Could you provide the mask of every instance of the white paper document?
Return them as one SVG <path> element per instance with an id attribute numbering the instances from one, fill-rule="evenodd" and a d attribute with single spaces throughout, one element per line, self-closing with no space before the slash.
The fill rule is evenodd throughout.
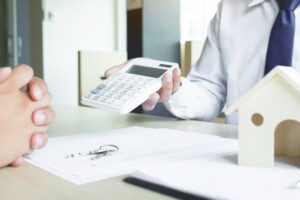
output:
<path id="1" fill-rule="evenodd" d="M 141 180 L 160 185 L 196 196 L 212 199 L 249 200 L 300 200 L 300 158 L 296 158 L 290 159 L 293 163 L 277 161 L 274 168 L 265 168 L 238 166 L 236 162 L 236 156 L 223 149 L 223 152 L 219 152 L 214 155 L 199 156 L 198 158 L 164 165 L 142 168 L 134 172 L 131 177 L 137 178 Z"/>
<path id="2" fill-rule="evenodd" d="M 26 158 L 26 161 L 31 163 L 58 176 L 75 184 L 83 184 L 117 176 L 129 174 L 141 167 L 155 166 L 198 158 L 204 156 L 208 157 L 222 151 L 231 152 L 233 153 L 237 151 L 237 144 L 235 139 L 226 139 L 216 136 L 165 129 L 155 129 L 136 127 L 129 128 L 114 130 L 105 132 L 85 134 L 70 136 L 51 138 L 45 148 L 36 151 Z M 66 155 L 98 149 L 101 145 L 112 144 L 119 146 L 119 151 L 112 155 L 103 157 L 96 160 L 91 160 L 92 156 L 85 156 L 74 158 L 66 158 Z"/>
<path id="3" fill-rule="evenodd" d="M 198 196 L 218 199 L 269 200 L 290 199 L 300 199 L 300 188 L 296 188 L 296 183 L 300 181 L 300 158 L 295 158 L 290 162 L 276 161 L 274 168 L 262 168 L 237 166 L 238 141 L 210 135 L 166 129 L 155 129 L 136 127 L 127 128 L 103 132 L 53 138 L 49 139 L 48 145 L 43 149 L 34 152 L 25 160 L 75 184 L 82 184 L 122 175 L 132 174 L 133 177 Z M 66 158 L 67 155 L 96 149 L 105 144 L 111 144 L 119 146 L 119 151 L 112 155 L 103 157 L 96 160 L 91 160 L 92 156 L 85 156 L 74 158 Z"/>

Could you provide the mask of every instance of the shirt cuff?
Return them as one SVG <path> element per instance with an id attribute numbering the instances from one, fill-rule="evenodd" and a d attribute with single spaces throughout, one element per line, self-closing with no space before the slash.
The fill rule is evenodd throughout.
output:
<path id="1" fill-rule="evenodd" d="M 170 112 L 175 116 L 179 118 L 186 119 L 195 119 L 200 120 L 211 121 L 210 113 L 215 109 L 216 109 L 216 105 L 214 105 L 212 100 L 208 92 L 203 86 L 195 84 L 191 82 L 187 79 L 183 77 L 181 80 L 182 85 L 176 93 L 172 95 L 169 101 L 164 103 L 166 109 Z"/>

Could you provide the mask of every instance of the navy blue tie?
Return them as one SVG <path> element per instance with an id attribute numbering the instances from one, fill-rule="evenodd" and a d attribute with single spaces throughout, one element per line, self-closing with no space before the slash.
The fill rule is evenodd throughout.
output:
<path id="1" fill-rule="evenodd" d="M 292 66 L 292 61 L 294 44 L 295 28 L 295 16 L 294 11 L 298 6 L 300 4 L 300 0 L 279 0 L 279 6 L 280 10 L 272 29 L 268 48 L 266 62 L 265 71 L 265 75 L 270 72 L 273 68 L 277 66 L 277 65 Z"/>

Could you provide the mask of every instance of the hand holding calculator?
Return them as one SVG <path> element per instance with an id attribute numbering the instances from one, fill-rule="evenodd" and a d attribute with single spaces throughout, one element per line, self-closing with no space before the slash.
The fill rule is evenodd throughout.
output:
<path id="1" fill-rule="evenodd" d="M 162 87 L 162 80 L 163 76 L 167 73 L 171 73 L 174 69 L 179 67 L 177 63 L 166 62 L 142 58 L 138 58 L 131 61 L 119 71 L 112 75 L 106 80 L 104 81 L 96 88 L 83 97 L 81 102 L 85 105 L 96 108 L 99 108 L 120 113 L 125 114 L 130 112 L 137 107 L 147 100 L 152 93 L 154 93 Z"/>

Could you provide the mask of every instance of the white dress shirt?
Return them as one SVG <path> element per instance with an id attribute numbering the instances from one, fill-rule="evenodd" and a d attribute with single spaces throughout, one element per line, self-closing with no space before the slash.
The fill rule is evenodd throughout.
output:
<path id="1" fill-rule="evenodd" d="M 187 78 L 182 78 L 182 85 L 177 93 L 175 93 L 165 105 L 168 110 L 177 117 L 185 119 L 194 119 L 207 121 L 211 121 L 215 119 L 223 108 L 226 102 L 228 107 L 235 103 L 257 83 L 263 78 L 270 33 L 276 18 L 279 12 L 279 8 L 276 0 L 223 0 L 219 5 L 217 13 L 211 23 L 208 32 L 208 36 L 202 54 L 197 62 L 193 67 Z M 295 9 L 296 21 L 296 28 L 293 59 L 293 67 L 300 72 L 300 8 Z M 226 117 L 227 123 L 234 124 L 238 124 L 237 113 Z"/>

